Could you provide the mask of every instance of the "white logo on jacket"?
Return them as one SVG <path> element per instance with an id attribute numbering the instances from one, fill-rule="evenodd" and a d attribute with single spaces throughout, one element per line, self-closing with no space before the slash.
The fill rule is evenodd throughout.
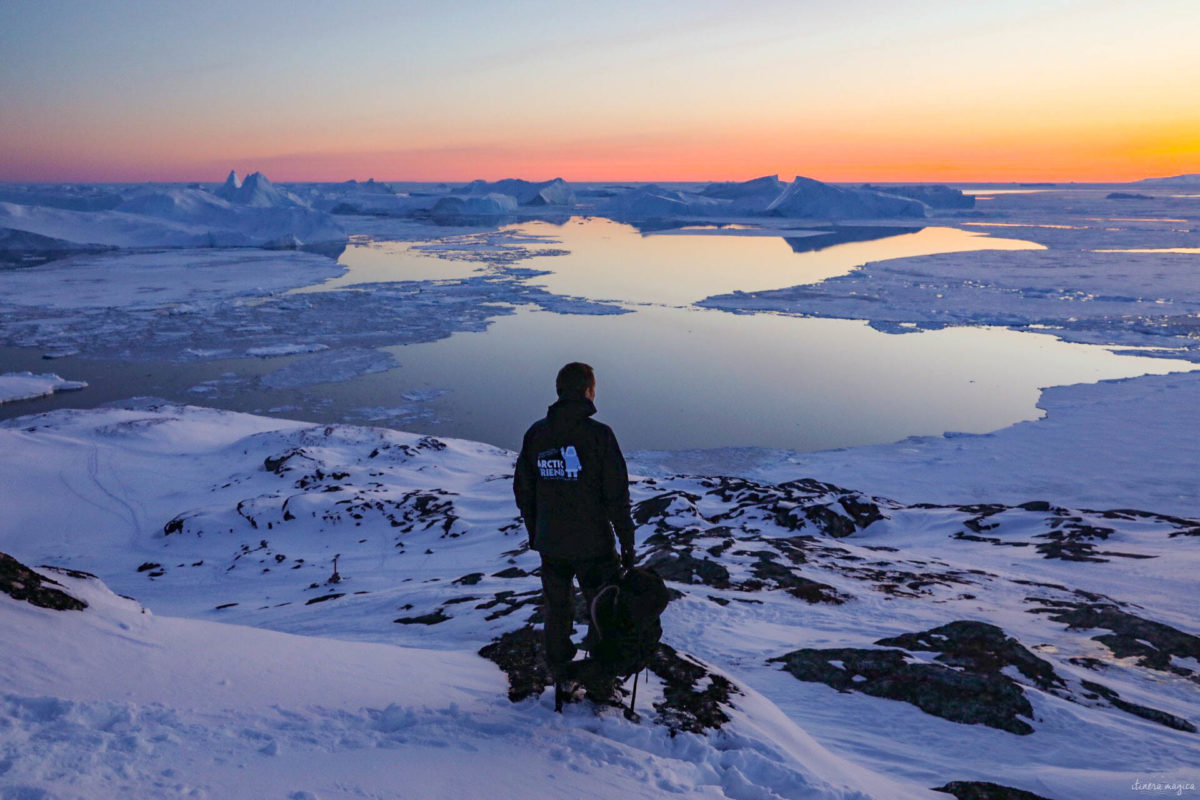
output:
<path id="1" fill-rule="evenodd" d="M 539 454 L 536 462 L 541 479 L 549 480 L 560 480 L 577 481 L 582 468 L 576 449 L 572 444 L 558 449 L 544 451 Z"/>

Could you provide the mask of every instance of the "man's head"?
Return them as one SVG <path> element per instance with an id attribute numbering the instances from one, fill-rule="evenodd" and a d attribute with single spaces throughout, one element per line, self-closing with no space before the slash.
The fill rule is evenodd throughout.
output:
<path id="1" fill-rule="evenodd" d="M 556 378 L 556 390 L 560 399 L 585 399 L 593 400 L 595 396 L 595 378 L 593 369 L 590 365 L 579 362 L 570 362 L 560 369 Z"/>

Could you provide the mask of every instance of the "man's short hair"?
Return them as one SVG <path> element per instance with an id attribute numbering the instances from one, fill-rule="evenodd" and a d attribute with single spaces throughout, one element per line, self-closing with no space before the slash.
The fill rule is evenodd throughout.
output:
<path id="1" fill-rule="evenodd" d="M 595 378 L 593 369 L 590 365 L 580 362 L 571 362 L 562 367 L 557 375 L 555 384 L 557 393 L 560 398 L 574 399 L 583 398 L 587 391 L 595 386 Z"/>

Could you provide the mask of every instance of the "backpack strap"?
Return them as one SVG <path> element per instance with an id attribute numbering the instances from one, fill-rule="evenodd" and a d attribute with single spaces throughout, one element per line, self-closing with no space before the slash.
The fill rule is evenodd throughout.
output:
<path id="1" fill-rule="evenodd" d="M 615 584 L 611 584 L 602 588 L 593 598 L 589 610 L 589 614 L 591 622 L 592 628 L 596 633 L 599 638 L 603 638 L 603 632 L 598 621 L 597 612 L 601 598 L 610 592 L 614 593 L 614 603 L 620 592 L 620 587 Z"/>

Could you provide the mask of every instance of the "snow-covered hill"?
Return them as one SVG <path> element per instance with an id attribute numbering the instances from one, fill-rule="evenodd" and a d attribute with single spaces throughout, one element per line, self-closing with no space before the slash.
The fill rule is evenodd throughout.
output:
<path id="1" fill-rule="evenodd" d="M 0 424 L 0 549 L 26 565 L 48 563 L 101 576 L 38 569 L 89 608 L 50 610 L 19 598 L 35 580 L 0 568 L 0 668 L 6 677 L 0 728 L 0 780 L 34 796 L 350 797 L 359 796 L 801 797 L 936 798 L 946 784 L 961 798 L 990 781 L 1052 798 L 1127 797 L 1134 780 L 1184 778 L 1200 750 L 1200 644 L 1193 611 L 1199 522 L 1140 510 L 1083 511 L 1043 501 L 1012 505 L 904 505 L 795 475 L 774 483 L 707 475 L 638 478 L 633 485 L 640 560 L 657 568 L 679 595 L 664 615 L 665 643 L 639 693 L 640 725 L 582 702 L 555 716 L 536 659 L 539 582 L 510 498 L 511 453 L 481 444 L 367 428 L 310 425 L 191 407 L 143 405 L 135 408 L 55 412 Z"/>

